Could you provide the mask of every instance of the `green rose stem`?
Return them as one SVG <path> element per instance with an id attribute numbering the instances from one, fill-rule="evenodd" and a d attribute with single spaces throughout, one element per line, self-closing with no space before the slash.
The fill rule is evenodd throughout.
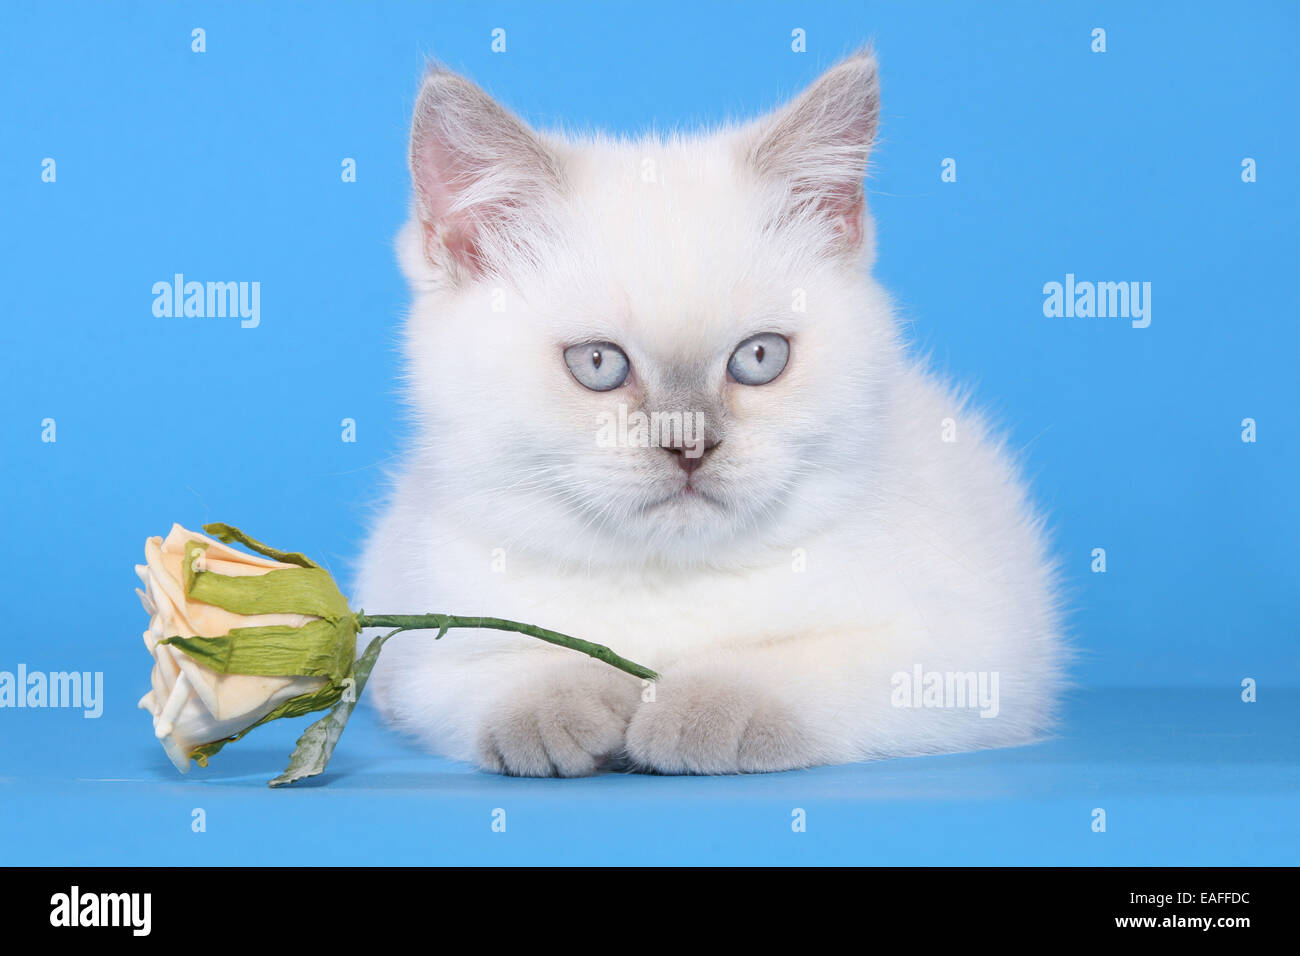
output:
<path id="1" fill-rule="evenodd" d="M 286 770 L 268 783 L 273 787 L 280 787 L 323 772 L 367 682 L 380 651 L 387 640 L 404 631 L 437 629 L 438 640 L 451 628 L 491 629 L 521 633 L 560 646 L 578 651 L 642 679 L 657 680 L 657 673 L 618 655 L 608 647 L 529 624 L 491 617 L 470 617 L 441 614 L 404 615 L 386 614 L 369 615 L 362 612 L 356 614 L 357 627 L 392 627 L 392 631 L 374 639 L 354 665 L 351 684 L 326 716 L 311 724 L 299 739 Z"/>
<path id="2" fill-rule="evenodd" d="M 553 644 L 581 652 L 642 679 L 654 680 L 659 677 L 654 671 L 620 656 L 606 646 L 576 638 L 529 624 L 491 617 L 468 617 L 438 614 L 412 615 L 367 614 L 359 612 L 357 617 L 360 627 L 392 627 L 401 630 L 438 629 L 438 639 L 450 628 L 466 628 L 489 629 L 522 633 Z"/>

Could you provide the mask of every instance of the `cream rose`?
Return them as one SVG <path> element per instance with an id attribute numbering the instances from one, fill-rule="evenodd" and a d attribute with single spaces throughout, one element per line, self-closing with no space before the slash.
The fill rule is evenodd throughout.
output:
<path id="1" fill-rule="evenodd" d="M 292 699 L 319 693 L 331 682 L 328 676 L 219 673 L 174 643 L 161 643 L 169 638 L 221 638 L 241 629 L 277 626 L 298 629 L 322 618 L 297 612 L 240 613 L 194 598 L 188 585 L 199 574 L 214 574 L 229 578 L 243 578 L 285 571 L 302 573 L 302 566 L 246 553 L 175 524 L 166 538 L 152 537 L 145 542 L 146 563 L 135 568 L 145 588 L 136 590 L 151 620 L 143 640 L 154 660 L 151 678 L 152 688 L 138 703 L 153 715 L 155 734 L 178 769 L 187 773 L 193 755 L 205 764 L 207 755 L 200 748 L 240 736 Z"/>
<path id="2" fill-rule="evenodd" d="M 153 537 L 145 541 L 146 563 L 135 568 L 145 587 L 137 591 L 151 620 L 143 639 L 154 660 L 151 689 L 139 702 L 153 717 L 155 734 L 180 772 L 187 772 L 192 759 L 205 766 L 210 756 L 263 722 L 329 710 L 302 733 L 283 773 L 268 782 L 274 788 L 323 773 L 385 642 L 403 631 L 431 630 L 439 640 L 450 628 L 515 632 L 578 651 L 643 679 L 654 680 L 659 675 L 601 645 L 525 623 L 489 617 L 442 614 L 368 614 L 352 610 L 328 571 L 301 553 L 277 550 L 224 523 L 203 525 L 219 541 L 174 524 L 167 538 Z M 357 656 L 357 635 L 367 627 L 388 629 Z M 251 550 L 253 555 L 229 546 L 233 541 Z"/>

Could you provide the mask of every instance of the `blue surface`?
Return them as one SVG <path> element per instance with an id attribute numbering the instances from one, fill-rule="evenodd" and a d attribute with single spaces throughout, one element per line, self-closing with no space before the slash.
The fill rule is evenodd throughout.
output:
<path id="1" fill-rule="evenodd" d="M 0 634 L 0 669 L 104 671 L 106 715 L 0 709 L 0 862 L 804 861 L 1169 863 L 1296 862 L 1300 651 L 1294 547 L 1299 534 L 1295 290 L 1300 4 L 961 3 L 636 5 L 524 4 L 37 4 L 0 5 L 0 250 L 7 310 L 0 328 L 0 583 L 9 625 Z M 271 793 L 261 783 L 281 767 L 299 727 L 266 727 L 187 780 L 173 774 L 134 703 L 148 685 L 132 566 L 147 535 L 221 519 L 325 561 L 346 583 L 372 505 L 404 436 L 393 384 L 395 327 L 407 299 L 389 244 L 406 211 L 405 127 L 425 54 L 464 70 L 531 121 L 630 131 L 753 115 L 796 91 L 839 55 L 873 38 L 880 55 L 886 106 L 868 197 L 879 227 L 879 277 L 895 295 L 916 342 L 991 409 L 1025 457 L 1065 566 L 1080 686 L 1057 741 L 1016 750 L 738 779 L 605 778 L 563 782 L 495 779 L 411 750 L 360 713 L 325 785 Z M 153 316 L 151 286 L 179 271 L 194 279 L 262 282 L 261 324 Z M 1153 283 L 1153 324 L 1043 317 L 1041 288 L 1065 277 Z M 808 833 L 790 833 L 791 808 L 808 809 Z M 1244 677 L 1259 681 L 1260 703 L 1239 702 Z M 208 810 L 207 834 L 190 832 L 191 808 Z M 1108 809 L 1108 833 L 1090 832 L 1092 808 Z M 958 159 L 958 182 L 939 182 L 944 157 Z M 507 834 L 490 832 L 492 808 L 507 809 Z M 507 29 L 507 53 L 489 51 L 492 28 Z M 191 28 L 207 30 L 207 53 L 190 52 Z M 807 30 L 808 53 L 790 52 L 792 28 Z M 1090 52 L 1092 28 L 1107 29 L 1107 53 Z M 340 182 L 342 158 L 357 159 L 357 183 Z M 341 419 L 356 419 L 358 442 L 339 441 Z M 1095 547 L 1107 549 L 1107 573 L 1089 572 Z M 1258 182 L 1241 182 L 1242 158 L 1257 160 Z M 1239 440 L 1245 417 L 1258 421 L 1258 442 Z M 57 160 L 57 182 L 40 181 L 43 158 Z M 40 441 L 44 418 L 57 420 L 57 443 Z"/>
<path id="2" fill-rule="evenodd" d="M 326 776 L 296 789 L 270 791 L 264 782 L 281 768 L 294 739 L 293 727 L 267 726 L 182 780 L 149 737 L 144 714 L 118 713 L 79 725 L 80 715 L 23 713 L 0 744 L 0 766 L 25 768 L 22 777 L 0 777 L 0 862 L 13 863 L 104 864 L 368 863 L 419 864 L 570 863 L 574 864 L 771 863 L 864 864 L 1295 865 L 1300 834 L 1296 726 L 1300 692 L 1281 692 L 1252 705 L 1205 690 L 1128 688 L 1080 693 L 1071 701 L 1065 730 L 1057 739 L 1028 747 L 743 777 L 658 777 L 617 773 L 575 780 L 500 778 L 416 752 L 378 726 L 370 710 L 353 719 Z M 206 812 L 206 833 L 190 830 L 195 807 Z M 1093 811 L 1106 811 L 1106 832 L 1092 832 Z M 806 811 L 806 832 L 791 830 L 794 810 Z M 505 832 L 492 830 L 497 810 L 504 810 Z"/>

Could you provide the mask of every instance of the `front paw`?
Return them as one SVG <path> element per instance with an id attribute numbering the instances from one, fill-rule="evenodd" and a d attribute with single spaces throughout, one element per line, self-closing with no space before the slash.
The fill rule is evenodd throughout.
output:
<path id="1" fill-rule="evenodd" d="M 627 752 L 635 769 L 672 774 L 714 774 L 777 771 L 809 766 L 821 762 L 808 733 L 790 709 L 768 692 L 721 677 L 694 675 L 674 679 L 671 674 L 656 686 L 655 699 L 640 705 L 627 730 Z"/>
<path id="2" fill-rule="evenodd" d="M 583 661 L 535 674 L 495 702 L 489 709 L 481 725 L 477 741 L 478 762 L 486 770 L 518 776 L 552 776 L 569 777 L 589 775 L 601 768 L 610 758 L 623 753 L 627 725 L 640 698 L 640 681 L 603 663 Z"/>

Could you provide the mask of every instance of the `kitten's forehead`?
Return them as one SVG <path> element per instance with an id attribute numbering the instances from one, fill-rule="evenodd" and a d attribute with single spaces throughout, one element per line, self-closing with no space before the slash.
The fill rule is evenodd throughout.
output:
<path id="1" fill-rule="evenodd" d="M 734 184 L 736 169 L 733 133 L 724 131 L 669 137 L 648 136 L 638 139 L 594 138 L 567 142 L 563 148 L 566 174 L 574 188 L 572 194 L 575 201 L 589 203 L 604 200 L 636 204 L 646 209 L 665 209 L 690 210 L 725 186 Z"/>
<path id="2" fill-rule="evenodd" d="M 749 319 L 774 289 L 773 277 L 761 267 L 752 195 L 738 170 L 732 141 L 724 134 L 694 138 L 594 141 L 570 146 L 568 203 L 573 215 L 571 241 L 585 262 L 597 268 L 618 304 L 617 321 L 625 330 L 684 358 L 732 337 L 738 325 Z"/>

